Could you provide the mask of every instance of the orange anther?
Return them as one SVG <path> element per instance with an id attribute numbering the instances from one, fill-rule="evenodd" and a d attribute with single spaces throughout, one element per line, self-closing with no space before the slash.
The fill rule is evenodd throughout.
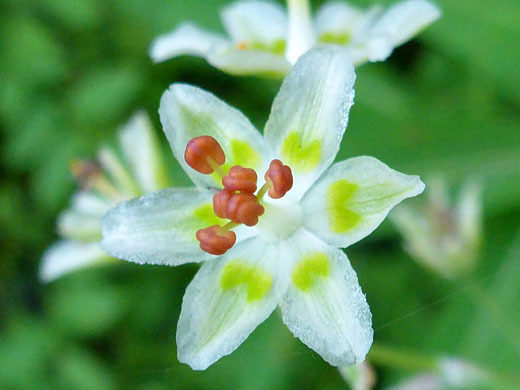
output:
<path id="1" fill-rule="evenodd" d="M 258 222 L 258 217 L 264 213 L 264 207 L 260 204 L 258 200 L 253 194 L 242 193 L 238 194 L 234 194 L 229 200 L 226 209 L 225 217 L 236 223 L 241 223 L 247 226 L 255 226 Z"/>
<path id="2" fill-rule="evenodd" d="M 211 136 L 202 136 L 191 139 L 186 147 L 184 157 L 187 164 L 196 171 L 205 174 L 210 174 L 214 172 L 216 166 L 222 166 L 225 162 L 225 155 L 219 143 Z"/>
<path id="3" fill-rule="evenodd" d="M 265 180 L 270 181 L 272 185 L 268 192 L 269 196 L 274 199 L 277 199 L 282 197 L 292 188 L 293 184 L 293 178 L 291 169 L 287 166 L 282 164 L 280 160 L 276 159 L 270 162 L 270 166 L 268 170 L 265 175 Z"/>
<path id="4" fill-rule="evenodd" d="M 234 245 L 236 241 L 236 234 L 232 231 L 227 231 L 223 230 L 221 226 L 217 225 L 213 225 L 204 229 L 201 229 L 196 232 L 196 237 L 200 243 L 200 248 L 206 252 L 215 255 L 222 255 Z"/>
<path id="5" fill-rule="evenodd" d="M 238 42 L 236 48 L 237 46 L 237 49 L 242 51 L 247 49 L 247 44 L 245 42 L 241 41 L 242 42 Z"/>
<path id="6" fill-rule="evenodd" d="M 226 218 L 226 211 L 229 201 L 235 192 L 225 189 L 218 193 L 213 196 L 213 209 L 215 214 L 220 218 Z"/>
<path id="7" fill-rule="evenodd" d="M 240 166 L 233 166 L 229 171 L 227 175 L 222 179 L 222 183 L 227 190 L 247 193 L 252 194 L 256 191 L 257 187 L 257 176 L 256 172 L 252 169 L 248 168 L 244 168 Z"/>

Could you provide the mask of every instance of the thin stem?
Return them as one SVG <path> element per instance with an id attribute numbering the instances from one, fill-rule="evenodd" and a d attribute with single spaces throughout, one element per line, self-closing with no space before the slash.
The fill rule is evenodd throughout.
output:
<path id="1" fill-rule="evenodd" d="M 260 189 L 257 194 L 257 196 L 256 196 L 259 202 L 261 202 L 263 199 L 265 195 L 272 186 L 272 182 L 271 181 L 267 181 Z"/>
<path id="2" fill-rule="evenodd" d="M 209 156 L 207 159 L 208 164 L 212 167 L 217 175 L 222 179 L 226 174 L 225 170 L 223 169 L 221 165 L 220 165 L 211 158 Z"/>
<path id="3" fill-rule="evenodd" d="M 413 352 L 395 349 L 395 348 L 378 344 L 373 344 L 368 355 L 368 359 L 373 363 L 398 368 L 416 370 L 435 370 L 437 367 L 437 360 L 434 358 L 429 356 L 419 355 Z"/>
<path id="4" fill-rule="evenodd" d="M 241 224 L 230 221 L 221 227 L 221 231 L 224 232 L 226 232 L 240 225 Z"/>

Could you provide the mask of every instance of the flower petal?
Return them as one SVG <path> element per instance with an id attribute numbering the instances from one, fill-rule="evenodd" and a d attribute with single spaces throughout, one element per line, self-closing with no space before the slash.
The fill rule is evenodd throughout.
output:
<path id="1" fill-rule="evenodd" d="M 261 50 L 241 50 L 235 44 L 223 43 L 224 44 L 215 45 L 207 57 L 209 63 L 218 68 L 228 73 L 235 75 L 251 75 L 260 76 L 277 79 L 281 79 L 290 71 L 291 66 L 283 55 Z"/>
<path id="2" fill-rule="evenodd" d="M 439 8 L 431 2 L 426 0 L 406 0 L 392 6 L 378 18 L 366 32 L 365 56 L 370 61 L 383 61 L 390 55 L 394 48 L 406 42 L 427 26 L 439 18 L 441 14 Z"/>
<path id="3" fill-rule="evenodd" d="M 219 359 L 235 350 L 259 324 L 265 320 L 275 308 L 287 287 L 287 273 L 280 269 L 283 265 L 279 258 L 277 245 L 267 246 L 260 238 L 252 238 L 236 246 L 225 255 L 214 261 L 205 263 L 187 288 L 177 329 L 178 356 L 180 361 L 189 364 L 193 369 L 200 370 L 205 369 Z"/>
<path id="4" fill-rule="evenodd" d="M 329 246 L 308 232 L 302 230 L 290 241 L 290 252 L 292 256 L 292 268 L 290 272 L 291 279 L 288 290 L 280 304 L 284 322 L 295 336 L 322 356 L 324 360 L 335 366 L 344 366 L 362 362 L 371 346 L 373 338 L 370 309 L 358 283 L 358 279 L 345 254 L 339 249 Z"/>
<path id="5" fill-rule="evenodd" d="M 190 140 L 198 136 L 207 135 L 214 137 L 220 144 L 226 155 L 226 168 L 237 165 L 254 169 L 258 172 L 262 172 L 267 163 L 263 158 L 267 153 L 265 145 L 261 135 L 241 112 L 231 107 L 212 94 L 196 87 L 184 84 L 173 84 L 162 96 L 159 112 L 164 131 L 176 158 L 187 173 L 197 185 L 209 187 L 220 187 L 220 179 L 215 175 L 204 175 L 197 172 L 188 166 L 184 160 L 185 147 Z"/>
<path id="6" fill-rule="evenodd" d="M 278 4 L 270 2 L 248 0 L 250 1 L 238 1 L 224 8 L 221 15 L 224 25 L 233 42 L 241 46 L 247 50 L 262 50 L 271 52 L 275 54 L 283 55 L 285 50 L 285 44 L 287 25 L 287 18 L 283 8 Z"/>
<path id="7" fill-rule="evenodd" d="M 305 196 L 302 202 L 302 208 L 305 214 L 304 223 L 307 228 L 328 243 L 337 247 L 346 247 L 360 240 L 371 233 L 384 219 L 392 208 L 404 199 L 418 195 L 424 190 L 424 185 L 418 177 L 406 175 L 393 170 L 375 158 L 363 156 L 349 159 L 335 164 L 328 170 Z"/>
<path id="8" fill-rule="evenodd" d="M 169 186 L 168 180 L 161 157 L 161 153 L 157 139 L 152 127 L 150 120 L 145 111 L 138 111 L 129 120 L 119 133 L 120 143 L 126 158 L 130 164 L 143 193 L 152 192 Z"/>
<path id="9" fill-rule="evenodd" d="M 294 178 L 294 188 L 287 194 L 295 199 L 299 199 L 307 189 L 332 162 L 336 155 L 347 124 L 349 110 L 353 103 L 355 74 L 347 53 L 339 48 L 332 47 L 313 49 L 301 57 L 294 66 L 291 72 L 286 78 L 273 104 L 272 110 L 264 132 L 269 147 L 274 153 L 274 157 L 291 167 Z"/>
<path id="10" fill-rule="evenodd" d="M 115 204 L 108 200 L 88 191 L 79 191 L 72 198 L 70 206 L 67 210 L 60 214 L 57 225 L 59 234 L 69 239 L 84 240 L 99 240 L 101 237 L 101 222 L 103 215 Z"/>
<path id="11" fill-rule="evenodd" d="M 145 263 L 152 264 L 177 265 L 189 262 L 199 262 L 216 257 L 201 250 L 194 233 L 199 229 L 224 222 L 214 215 L 212 205 L 212 192 L 193 188 L 170 188 L 121 203 L 107 213 L 103 219 L 103 234 L 102 247 L 112 256 L 141 264 Z"/>
<path id="12" fill-rule="evenodd" d="M 48 248 L 43 255 L 39 271 L 39 279 L 44 282 L 49 282 L 70 272 L 98 263 L 109 260 L 110 256 L 101 248 L 98 242 L 93 242 L 87 243 L 79 241 L 69 240 L 63 240 L 55 243 Z"/>
<path id="13" fill-rule="evenodd" d="M 186 54 L 196 56 L 205 57 L 213 45 L 226 40 L 220 36 L 201 29 L 191 23 L 187 22 L 182 24 L 171 32 L 157 37 L 152 43 L 149 54 L 154 62 L 161 62 L 177 56 Z"/>
<path id="14" fill-rule="evenodd" d="M 318 11 L 315 18 L 315 28 L 319 43 L 328 43 L 342 45 L 347 45 L 351 40 L 355 32 L 365 21 L 365 12 L 360 8 L 341 2 L 336 2 L 332 1 L 324 4 Z"/>

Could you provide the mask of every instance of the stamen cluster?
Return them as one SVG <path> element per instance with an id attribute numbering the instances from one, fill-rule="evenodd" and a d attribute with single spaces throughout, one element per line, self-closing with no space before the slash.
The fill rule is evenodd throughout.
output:
<path id="1" fill-rule="evenodd" d="M 193 139 L 186 145 L 185 160 L 188 165 L 199 173 L 208 174 L 216 173 L 221 177 L 223 189 L 213 196 L 213 208 L 215 215 L 220 218 L 231 220 L 224 226 L 214 225 L 197 231 L 196 236 L 200 243 L 201 249 L 211 254 L 222 255 L 236 243 L 236 234 L 231 229 L 239 225 L 253 226 L 257 224 L 260 216 L 264 214 L 265 210 L 261 203 L 266 193 L 273 199 L 281 198 L 292 188 L 293 180 L 291 169 L 279 160 L 273 160 L 264 177 L 266 182 L 255 196 L 258 176 L 255 170 L 237 165 L 232 167 L 225 173 L 222 167 L 225 162 L 225 155 L 219 143 L 212 136 L 201 136 Z"/>

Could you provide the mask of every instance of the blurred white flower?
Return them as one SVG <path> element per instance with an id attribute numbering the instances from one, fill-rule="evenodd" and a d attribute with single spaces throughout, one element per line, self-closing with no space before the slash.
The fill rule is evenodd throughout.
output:
<path id="1" fill-rule="evenodd" d="M 406 249 L 415 259 L 446 278 L 456 278 L 469 273 L 473 270 L 477 260 L 481 239 L 482 221 L 481 211 L 482 207 L 480 186 L 471 181 L 464 184 L 454 205 L 450 204 L 448 193 L 444 181 L 437 178 L 428 185 L 428 202 L 421 207 L 414 207 L 410 205 L 401 205 L 394 210 L 390 217 L 394 224 L 404 237 Z"/>
<path id="2" fill-rule="evenodd" d="M 103 147 L 98 154 L 98 162 L 82 161 L 72 161 L 71 170 L 78 180 L 82 188 L 73 195 L 70 205 L 58 218 L 57 228 L 60 239 L 48 248 L 43 255 L 39 272 L 40 279 L 46 283 L 67 273 L 83 267 L 113 259 L 98 245 L 101 238 L 101 221 L 104 214 L 118 202 L 166 187 L 170 184 L 165 173 L 158 144 L 149 119 L 145 112 L 141 111 L 135 114 L 119 132 L 119 144 L 122 154 L 122 159 L 110 147 Z"/>
<path id="3" fill-rule="evenodd" d="M 312 49 L 300 58 L 284 81 L 274 103 L 262 136 L 241 113 L 209 93 L 190 85 L 174 84 L 163 94 L 159 111 L 164 130 L 176 158 L 196 185 L 190 188 L 171 188 L 122 203 L 108 212 L 103 220 L 103 247 L 114 256 L 138 263 L 178 265 L 190 262 L 204 262 L 186 291 L 177 330 L 178 359 L 196 369 L 205 369 L 223 356 L 232 353 L 279 305 L 285 323 L 294 335 L 334 366 L 343 366 L 363 361 L 371 345 L 373 336 L 370 310 L 348 259 L 342 249 L 371 234 L 396 204 L 423 191 L 424 185 L 417 176 L 409 176 L 395 171 L 374 158 L 363 156 L 334 163 L 347 123 L 349 110 L 353 103 L 355 74 L 347 53 L 336 47 Z M 270 176 L 273 162 L 288 164 L 278 172 L 290 185 L 290 191 L 278 197 L 274 176 Z M 249 173 L 248 192 L 228 188 L 228 179 L 234 179 L 231 170 Z M 241 222 L 253 209 L 252 223 Z M 235 199 L 247 199 L 246 205 Z"/>
<path id="4" fill-rule="evenodd" d="M 227 37 L 206 31 L 188 22 L 183 23 L 174 30 L 155 39 L 151 46 L 150 55 L 154 62 L 160 62 L 184 54 L 202 57 L 215 67 L 231 74 L 240 75 L 258 75 L 270 77 L 283 77 L 300 56 L 314 46 L 339 45 L 346 48 L 354 65 L 385 60 L 396 47 L 404 43 L 441 16 L 437 6 L 427 0 L 404 0 L 384 10 L 379 5 L 364 10 L 344 2 L 332 1 L 323 5 L 312 20 L 308 0 L 287 0 L 288 12 L 278 4 L 266 1 L 245 0 L 236 2 L 224 8 L 221 14 L 222 21 L 227 32 Z"/>
<path id="5" fill-rule="evenodd" d="M 471 390 L 495 388 L 496 387 L 489 387 L 493 380 L 487 372 L 468 362 L 458 358 L 448 357 L 439 360 L 436 370 L 429 372 L 424 372 L 387 389 L 388 390 Z"/>
<path id="6" fill-rule="evenodd" d="M 341 367 L 338 369 L 340 373 L 344 379 L 349 385 L 351 390 L 372 390 L 376 382 L 376 376 L 374 370 L 369 363 L 365 360 L 364 362 L 350 366 L 345 367 Z"/>

